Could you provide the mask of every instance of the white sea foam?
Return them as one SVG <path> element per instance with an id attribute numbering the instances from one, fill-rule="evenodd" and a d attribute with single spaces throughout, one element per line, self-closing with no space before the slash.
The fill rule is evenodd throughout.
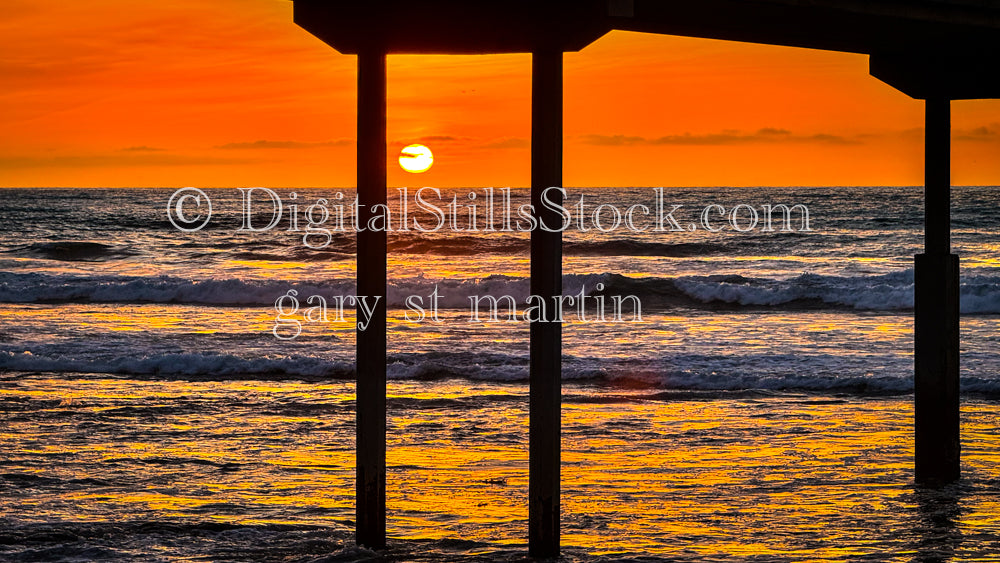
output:
<path id="1" fill-rule="evenodd" d="M 671 390 L 733 391 L 744 390 L 839 393 L 858 395 L 898 394 L 912 392 L 911 361 L 894 357 L 865 358 L 867 363 L 888 366 L 878 373 L 868 372 L 847 360 L 832 355 L 770 354 L 718 355 L 678 354 L 654 360 L 630 361 L 569 357 L 564 360 L 563 381 L 594 382 L 613 387 Z M 9 348 L 0 352 L 0 371 L 70 373 L 100 373 L 134 377 L 139 376 L 205 379 L 306 379 L 353 378 L 353 362 L 348 359 L 330 359 L 306 355 L 290 355 L 285 357 L 251 358 L 217 353 L 153 354 L 137 357 L 92 357 L 83 349 L 75 353 L 41 353 L 19 352 Z M 515 354 L 411 354 L 393 354 L 387 361 L 387 377 L 392 380 L 419 380 L 448 378 L 525 384 L 528 379 L 527 357 Z M 968 375 L 962 379 L 963 391 L 989 395 L 1000 395 L 1000 379 Z"/>
<path id="2" fill-rule="evenodd" d="M 582 290 L 593 296 L 599 284 L 603 284 L 605 295 L 637 295 L 645 307 L 699 307 L 716 304 L 747 307 L 780 308 L 822 307 L 878 311 L 908 310 L 913 306 L 913 271 L 907 270 L 892 274 L 861 276 L 833 276 L 808 273 L 785 279 L 751 278 L 740 276 L 687 276 L 668 278 L 631 278 L 614 274 L 574 274 L 563 276 L 564 295 L 576 295 Z M 220 279 L 194 280 L 166 277 L 85 276 L 8 273 L 0 273 L 0 302 L 15 303 L 81 302 L 269 306 L 289 289 L 297 290 L 300 296 L 319 295 L 326 297 L 355 294 L 354 280 L 334 280 L 319 282 L 289 282 L 278 280 L 258 280 Z M 522 304 L 531 291 L 528 278 L 499 275 L 475 279 L 435 279 L 419 277 L 389 281 L 389 307 L 403 307 L 409 295 L 429 296 L 437 287 L 440 297 L 439 307 L 449 309 L 468 309 L 470 296 L 509 295 Z M 965 314 L 1000 314 L 1000 273 L 963 276 L 961 284 L 961 311 Z"/>

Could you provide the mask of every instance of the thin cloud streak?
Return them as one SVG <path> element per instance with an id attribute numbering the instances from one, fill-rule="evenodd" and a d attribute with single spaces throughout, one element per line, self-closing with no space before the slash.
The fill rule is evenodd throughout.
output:
<path id="1" fill-rule="evenodd" d="M 953 134 L 953 139 L 961 141 L 988 142 L 1000 142 L 1000 123 L 994 123 L 967 130 L 956 130 Z"/>
<path id="2" fill-rule="evenodd" d="M 354 139 L 337 139 L 337 140 L 314 142 L 290 141 L 282 141 L 260 140 L 252 142 L 234 142 L 214 147 L 214 148 L 224 150 L 245 150 L 268 149 L 307 149 L 318 148 L 341 147 L 351 146 L 355 143 Z"/>
<path id="3" fill-rule="evenodd" d="M 136 146 L 126 147 L 119 150 L 122 152 L 162 152 L 168 149 L 152 147 L 141 145 L 140 146 Z"/>
<path id="4" fill-rule="evenodd" d="M 694 135 L 689 133 L 652 138 L 637 136 L 588 134 L 579 137 L 584 144 L 603 146 L 675 145 L 706 146 L 731 145 L 758 143 L 819 143 L 839 145 L 858 145 L 863 143 L 858 139 L 829 134 L 795 135 L 788 130 L 775 128 L 763 128 L 753 133 L 747 134 L 738 131 L 726 130 L 720 133 Z"/>
<path id="5" fill-rule="evenodd" d="M 399 144 L 403 145 L 418 144 L 430 145 L 431 144 L 444 144 L 467 143 L 473 140 L 471 137 L 452 135 L 428 135 L 414 138 L 402 138 L 391 141 L 391 144 Z"/>
<path id="6" fill-rule="evenodd" d="M 147 154 L 141 152 L 134 154 L 94 155 L 68 155 L 49 157 L 36 157 L 26 156 L 0 157 L 0 169 L 51 168 L 83 168 L 113 166 L 122 167 L 169 166 L 206 166 L 229 165 L 245 165 L 260 161 L 255 159 L 235 158 L 224 158 L 163 154 Z"/>
<path id="7" fill-rule="evenodd" d="M 517 149 L 530 147 L 530 141 L 523 138 L 505 138 L 483 144 L 481 147 L 487 149 Z"/>

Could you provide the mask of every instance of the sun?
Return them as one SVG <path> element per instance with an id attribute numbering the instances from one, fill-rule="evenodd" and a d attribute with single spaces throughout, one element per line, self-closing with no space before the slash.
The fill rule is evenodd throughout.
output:
<path id="1" fill-rule="evenodd" d="M 421 173 L 426 171 L 432 167 L 434 160 L 433 154 L 429 148 L 420 144 L 411 144 L 402 149 L 399 156 L 399 163 L 402 168 L 408 172 L 415 173 Z"/>

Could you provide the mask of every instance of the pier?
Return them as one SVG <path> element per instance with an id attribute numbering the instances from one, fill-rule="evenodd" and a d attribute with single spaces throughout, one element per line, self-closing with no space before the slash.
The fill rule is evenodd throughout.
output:
<path id="1" fill-rule="evenodd" d="M 395 0 L 294 0 L 294 22 L 343 54 L 358 56 L 357 185 L 362 205 L 386 204 L 386 56 L 392 54 L 532 54 L 531 198 L 541 220 L 551 223 L 557 219 L 538 205 L 544 188 L 562 185 L 563 53 L 582 49 L 613 29 L 868 54 L 871 75 L 925 103 L 925 252 L 915 257 L 915 479 L 919 485 L 936 486 L 956 481 L 960 475 L 959 384 L 959 260 L 950 247 L 950 101 L 1000 96 L 1000 3 L 992 0 L 698 0 L 511 0 L 503 2 L 428 0 L 418 3 Z M 553 557 L 559 553 L 560 473 L 561 324 L 532 322 L 530 328 L 529 554 L 536 557 Z M 357 543 L 375 549 L 385 547 L 386 425 L 386 323 L 384 297 L 366 329 L 357 332 Z M 531 235 L 531 293 L 547 299 L 561 294 L 561 233 L 535 229 Z M 387 253 L 385 231 L 358 232 L 358 295 L 386 295 Z"/>

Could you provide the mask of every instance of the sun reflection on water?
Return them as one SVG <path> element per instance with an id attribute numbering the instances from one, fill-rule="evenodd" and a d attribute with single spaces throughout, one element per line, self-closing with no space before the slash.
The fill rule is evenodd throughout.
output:
<path id="1" fill-rule="evenodd" d="M 583 386 L 569 386 L 563 411 L 563 542 L 569 554 L 606 555 L 646 553 L 697 559 L 767 557 L 827 560 L 874 556 L 904 561 L 922 548 L 928 501 L 912 488 L 912 408 L 906 398 L 838 398 L 791 395 L 736 394 L 725 399 L 664 399 L 643 390 L 605 390 Z M 315 384 L 296 382 L 139 380 L 24 376 L 0 389 L 0 400 L 8 407 L 0 447 L 7 455 L 5 471 L 45 479 L 25 489 L 9 488 L 1 498 L 3 511 L 24 520 L 207 520 L 246 523 L 316 524 L 349 531 L 353 521 L 354 451 L 354 389 L 350 381 Z M 389 536 L 402 541 L 459 538 L 495 546 L 523 546 L 526 527 L 527 449 L 527 390 L 523 386 L 443 380 L 389 383 L 388 478 Z M 958 536 L 948 546 L 956 554 L 973 555 L 986 546 L 981 539 L 1000 530 L 1000 507 L 989 489 L 1000 477 L 994 458 L 1000 439 L 995 432 L 1000 412 L 995 404 L 968 400 L 963 407 L 965 479 L 956 494 L 959 509 L 951 520 Z"/>

